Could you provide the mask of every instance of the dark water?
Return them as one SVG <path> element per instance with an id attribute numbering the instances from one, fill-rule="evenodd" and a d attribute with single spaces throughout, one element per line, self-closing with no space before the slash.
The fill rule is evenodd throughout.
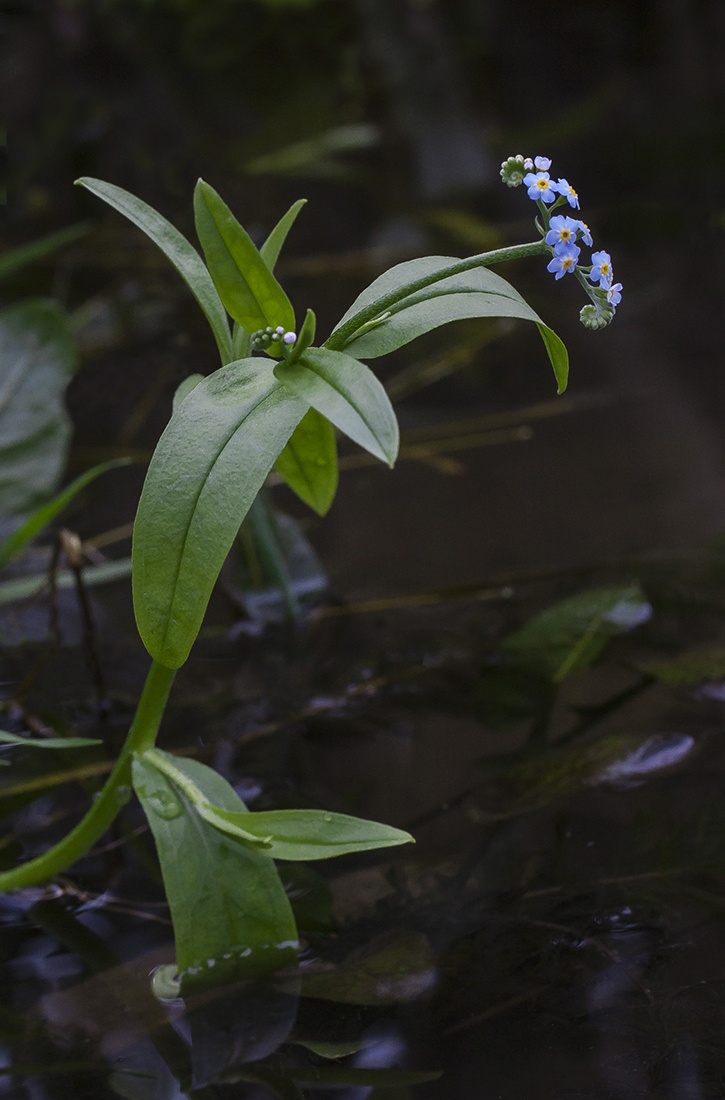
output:
<path id="1" fill-rule="evenodd" d="M 179 1005 L 154 999 L 149 975 L 173 959 L 171 930 L 152 843 L 138 807 L 130 804 L 94 852 L 49 886 L 3 897 L 0 1094 L 28 1098 L 296 1097 L 325 1088 L 342 1097 L 533 1100 L 714 1100 L 725 1094 L 725 826 L 722 735 L 725 701 L 725 494 L 721 352 L 723 76 L 725 22 L 721 3 L 530 3 L 334 0 L 311 4 L 36 2 L 1 4 L 9 195 L 3 242 L 16 245 L 85 216 L 98 224 L 79 244 L 2 284 L 6 300 L 53 293 L 73 312 L 85 366 L 68 393 L 75 429 L 70 469 L 131 452 L 140 465 L 110 475 L 64 520 L 87 540 L 131 522 L 147 456 L 169 415 L 172 390 L 189 372 L 214 370 L 214 349 L 172 272 L 143 240 L 70 184 L 82 172 L 129 187 L 190 231 L 190 191 L 197 174 L 211 180 L 258 237 L 300 193 L 310 200 L 279 271 L 298 308 L 314 307 L 325 334 L 360 289 L 390 263 L 429 252 L 458 255 L 531 238 L 527 198 L 499 186 L 496 166 L 507 153 L 547 153 L 584 197 L 583 212 L 626 287 L 614 326 L 598 335 L 580 328 L 576 288 L 552 282 L 537 262 L 505 272 L 570 346 L 573 384 L 558 402 L 537 335 L 473 322 L 446 329 L 379 364 L 398 406 L 406 450 L 393 474 L 346 451 L 338 501 L 322 521 L 277 486 L 270 500 L 302 525 L 286 527 L 301 578 L 328 586 L 295 628 L 275 619 L 275 596 L 249 598 L 239 562 L 229 564 L 191 661 L 180 675 L 160 742 L 214 765 L 255 809 L 314 805 L 411 829 L 416 847 L 325 862 L 302 877 L 284 869 L 305 944 L 301 968 L 270 985 L 233 986 Z M 1 788 L 3 868 L 41 852 L 79 818 L 124 738 L 146 671 L 125 583 L 91 589 L 92 633 L 71 590 L 60 593 L 61 643 L 51 637 L 47 596 L 1 609 L 4 724 L 104 737 L 104 747 L 53 761 L 13 749 Z M 637 583 L 650 609 L 569 674 L 501 643 L 537 612 L 583 590 Z M 289 146 L 311 140 L 303 166 L 290 167 Z M 129 551 L 122 534 L 99 548 L 112 559 Z"/>

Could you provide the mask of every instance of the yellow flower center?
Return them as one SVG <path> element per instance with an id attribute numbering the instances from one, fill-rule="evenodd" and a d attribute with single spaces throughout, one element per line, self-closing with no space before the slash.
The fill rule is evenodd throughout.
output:
<path id="1" fill-rule="evenodd" d="M 547 189 L 549 185 L 549 181 L 545 179 L 540 179 L 537 181 L 537 185 L 541 190 Z"/>
<path id="2" fill-rule="evenodd" d="M 572 196 L 577 197 L 577 193 L 573 187 L 569 186 L 567 189 L 568 193 Z"/>
<path id="3" fill-rule="evenodd" d="M 563 228 L 565 229 L 560 230 L 560 239 L 565 241 L 571 239 L 571 231 L 567 228 Z"/>
<path id="4" fill-rule="evenodd" d="M 606 263 L 602 263 L 604 264 L 601 264 L 601 270 L 602 274 L 607 275 L 610 273 L 610 265 Z"/>
<path id="5" fill-rule="evenodd" d="M 571 257 L 567 257 L 562 260 L 562 268 L 568 269 L 572 267 L 573 261 Z"/>

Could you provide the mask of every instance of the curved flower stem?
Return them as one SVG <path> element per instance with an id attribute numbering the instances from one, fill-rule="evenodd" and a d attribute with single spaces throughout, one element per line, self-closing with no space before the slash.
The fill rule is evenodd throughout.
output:
<path id="1" fill-rule="evenodd" d="M 545 254 L 551 251 L 542 240 L 537 242 L 512 246 L 469 257 L 417 279 L 381 297 L 352 317 L 332 333 L 323 346 L 332 350 L 342 350 L 358 330 L 395 304 L 410 295 L 451 276 L 481 267 L 486 267 L 510 260 Z"/>
<path id="2" fill-rule="evenodd" d="M 130 795 L 131 765 L 132 754 L 153 748 L 176 672 L 153 660 L 133 721 L 117 762 L 107 781 L 83 819 L 66 837 L 44 854 L 18 867 L 0 874 L 0 892 L 43 882 L 64 870 L 84 855 L 108 828 Z"/>

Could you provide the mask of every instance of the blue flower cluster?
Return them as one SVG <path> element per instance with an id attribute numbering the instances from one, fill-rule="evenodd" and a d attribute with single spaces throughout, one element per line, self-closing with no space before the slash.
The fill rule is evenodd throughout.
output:
<path id="1" fill-rule="evenodd" d="M 559 280 L 567 273 L 575 274 L 593 304 L 583 307 L 579 317 L 587 327 L 596 328 L 604 327 L 613 318 L 616 306 L 621 302 L 622 283 L 614 283 L 611 257 L 603 251 L 592 253 L 590 268 L 584 267 L 578 262 L 581 252 L 578 239 L 590 248 L 594 245 L 590 230 L 583 221 L 562 215 L 551 216 L 555 208 L 567 203 L 573 209 L 579 210 L 579 195 L 566 179 L 553 180 L 550 175 L 551 158 L 538 156 L 533 159 L 519 155 L 503 161 L 500 172 L 503 181 L 510 187 L 525 185 L 530 198 L 537 202 L 544 223 L 536 222 L 552 257 L 546 268 Z"/>

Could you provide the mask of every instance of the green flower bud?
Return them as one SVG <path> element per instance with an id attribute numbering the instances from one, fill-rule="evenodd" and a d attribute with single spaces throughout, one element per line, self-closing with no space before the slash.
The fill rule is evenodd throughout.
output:
<path id="1" fill-rule="evenodd" d="M 583 307 L 580 312 L 580 320 L 583 325 L 588 328 L 594 330 L 602 329 L 610 323 L 614 316 L 614 310 L 607 303 L 602 304 L 588 304 Z"/>
<path id="2" fill-rule="evenodd" d="M 527 169 L 525 165 L 525 159 L 522 154 L 508 158 L 502 163 L 500 173 L 503 182 L 509 187 L 517 187 L 522 184 Z"/>

